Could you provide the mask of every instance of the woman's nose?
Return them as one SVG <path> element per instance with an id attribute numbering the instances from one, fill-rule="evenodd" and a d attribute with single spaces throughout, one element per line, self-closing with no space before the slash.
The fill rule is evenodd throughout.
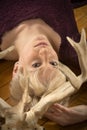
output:
<path id="1" fill-rule="evenodd" d="M 46 61 L 48 59 L 49 55 L 49 50 L 46 48 L 41 48 L 39 53 L 41 57 L 43 57 Z"/>

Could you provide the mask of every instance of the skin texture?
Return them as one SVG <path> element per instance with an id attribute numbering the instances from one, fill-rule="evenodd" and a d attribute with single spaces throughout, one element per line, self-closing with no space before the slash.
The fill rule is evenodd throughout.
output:
<path id="1" fill-rule="evenodd" d="M 54 104 L 47 112 L 45 115 L 45 118 L 46 116 L 49 120 L 50 119 L 55 122 L 63 126 L 71 125 L 74 124 L 82 122 L 86 120 L 87 118 L 87 106 L 85 105 L 81 105 L 73 107 L 68 108 L 63 106 L 59 104 Z"/>
<path id="2" fill-rule="evenodd" d="M 41 20 L 40 19 L 36 20 L 30 20 L 22 23 L 17 27 L 5 35 L 2 39 L 1 50 L 4 50 L 13 44 L 15 45 L 16 49 L 7 56 L 6 55 L 5 59 L 16 60 L 18 60 L 17 61 L 14 66 L 13 73 L 13 79 L 17 78 L 18 70 L 22 65 L 23 71 L 27 68 L 29 72 L 33 73 L 39 69 L 45 70 L 44 73 L 39 73 L 39 80 L 44 84 L 50 80 L 49 77 L 50 74 L 52 80 L 54 76 L 55 77 L 54 71 L 58 65 L 58 56 L 56 52 L 58 51 L 60 45 L 61 39 L 59 35 L 45 23 Z M 81 122 L 87 119 L 87 106 L 83 105 L 73 107 L 69 108 L 63 106 L 59 104 L 54 104 L 47 112 L 44 116 L 53 121 L 54 121 L 59 124 L 64 126 L 67 125 L 75 124 L 76 123 Z"/>

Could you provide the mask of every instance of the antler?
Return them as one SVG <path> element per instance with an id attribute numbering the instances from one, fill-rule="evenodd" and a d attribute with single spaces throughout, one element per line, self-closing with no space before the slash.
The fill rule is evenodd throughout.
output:
<path id="1" fill-rule="evenodd" d="M 15 46 L 13 45 L 11 46 L 5 50 L 0 52 L 0 59 L 4 58 L 8 53 L 12 52 L 15 48 Z"/>
<path id="2" fill-rule="evenodd" d="M 74 88 L 78 90 L 81 86 L 83 83 L 87 81 L 87 66 L 86 68 L 87 64 L 87 45 L 86 38 L 86 34 L 84 29 L 82 29 L 80 42 L 78 43 L 77 43 L 70 38 L 68 36 L 67 39 L 72 46 L 75 50 L 77 53 L 80 67 L 81 71 L 81 74 L 78 76 L 77 76 L 65 65 L 61 63 L 59 63 L 60 69 L 66 76 L 73 86 Z"/>

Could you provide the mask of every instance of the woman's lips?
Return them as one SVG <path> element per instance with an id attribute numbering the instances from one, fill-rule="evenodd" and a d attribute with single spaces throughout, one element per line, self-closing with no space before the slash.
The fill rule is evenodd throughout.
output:
<path id="1" fill-rule="evenodd" d="M 42 46 L 47 46 L 48 44 L 44 42 L 42 42 L 37 44 L 33 47 Z"/>

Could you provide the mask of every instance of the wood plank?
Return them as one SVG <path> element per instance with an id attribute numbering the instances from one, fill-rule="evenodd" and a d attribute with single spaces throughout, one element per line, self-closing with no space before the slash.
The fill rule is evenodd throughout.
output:
<path id="1" fill-rule="evenodd" d="M 3 70 L 0 74 L 0 87 L 2 87 L 8 83 L 9 82 L 10 82 L 12 75 L 13 66 L 10 66 L 10 63 L 9 65 L 6 70 L 6 67 L 5 70 Z"/>
<path id="2" fill-rule="evenodd" d="M 87 5 L 86 5 L 84 6 L 83 6 L 79 8 L 74 9 L 74 13 L 77 25 L 79 32 L 81 32 L 81 29 L 84 28 L 85 28 L 86 32 L 87 35 Z"/>
<path id="3" fill-rule="evenodd" d="M 6 86 L 0 88 L 0 97 L 4 99 L 5 101 L 10 95 L 9 88 L 9 84 L 4 85 Z"/>
<path id="4" fill-rule="evenodd" d="M 7 68 L 11 68 L 9 67 L 14 65 L 14 61 L 12 61 L 0 60 L 0 76 L 2 72 L 4 72 Z"/>

